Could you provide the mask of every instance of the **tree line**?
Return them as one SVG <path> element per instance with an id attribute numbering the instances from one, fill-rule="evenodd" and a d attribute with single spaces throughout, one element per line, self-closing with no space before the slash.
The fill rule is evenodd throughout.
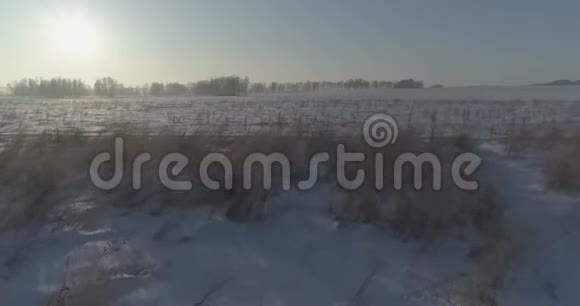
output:
<path id="1" fill-rule="evenodd" d="M 351 79 L 344 81 L 333 82 L 325 81 L 315 81 L 297 82 L 281 83 L 275 82 L 269 83 L 252 83 L 250 89 L 250 93 L 266 93 L 289 92 L 303 92 L 333 89 L 344 89 L 348 90 L 367 89 L 380 89 L 391 88 L 396 89 L 411 88 L 424 88 L 424 82 L 411 79 L 403 80 L 394 82 L 390 81 L 383 81 L 375 80 L 371 81 L 360 78 L 357 79 Z"/>
<path id="2" fill-rule="evenodd" d="M 90 88 L 83 81 L 76 79 L 53 78 L 49 80 L 41 79 L 24 79 L 7 85 L 8 93 L 17 96 L 44 97 L 52 97 L 56 98 L 65 97 L 78 97 L 88 95 L 90 92 Z"/>
<path id="3" fill-rule="evenodd" d="M 533 85 L 531 86 L 571 86 L 580 85 L 580 80 L 575 81 L 571 80 L 563 79 L 562 80 L 558 80 L 546 83 L 531 84 Z"/>
<path id="4" fill-rule="evenodd" d="M 7 85 L 7 91 L 9 95 L 19 96 L 53 98 L 74 98 L 93 95 L 106 97 L 148 95 L 155 96 L 179 96 L 194 95 L 217 96 L 241 96 L 251 94 L 293 92 L 305 92 L 332 89 L 347 89 L 345 90 L 392 88 L 423 88 L 425 83 L 413 79 L 403 80 L 395 82 L 374 80 L 370 81 L 360 78 L 337 82 L 323 81 L 290 82 L 282 83 L 275 82 L 267 83 L 251 83 L 247 77 L 243 78 L 238 76 L 226 76 L 185 84 L 176 82 L 170 83 L 156 82 L 137 87 L 127 86 L 112 77 L 104 77 L 96 80 L 92 86 L 85 83 L 79 79 L 56 78 L 48 79 L 24 79 Z"/>
<path id="5" fill-rule="evenodd" d="M 25 79 L 7 84 L 6 89 L 8 94 L 16 96 L 55 98 L 74 98 L 92 95 L 113 97 L 112 96 L 134 95 L 143 94 L 141 89 L 133 87 L 127 87 L 118 81 L 109 77 L 97 79 L 92 87 L 79 79 L 56 78 L 48 79 L 43 79 L 39 78 L 33 79 Z"/>

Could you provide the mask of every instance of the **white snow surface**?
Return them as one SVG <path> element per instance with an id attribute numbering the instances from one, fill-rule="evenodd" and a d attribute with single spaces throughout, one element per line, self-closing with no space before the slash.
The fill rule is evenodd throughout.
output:
<path id="1" fill-rule="evenodd" d="M 495 153 L 491 153 L 484 160 L 491 175 L 500 197 L 505 205 L 505 214 L 511 224 L 519 225 L 526 230 L 527 238 L 524 245 L 523 253 L 509 282 L 508 287 L 499 297 L 498 305 L 524 305 L 528 306 L 541 305 L 580 305 L 580 292 L 577 287 L 580 282 L 580 266 L 578 262 L 580 255 L 580 196 L 576 194 L 564 194 L 544 189 L 542 165 L 537 157 L 529 156 L 523 159 L 507 161 Z"/>
<path id="2" fill-rule="evenodd" d="M 109 305 L 227 305 L 465 305 L 453 300 L 452 287 L 470 273 L 473 264 L 466 256 L 472 245 L 456 236 L 430 242 L 404 241 L 386 228 L 358 225 L 341 226 L 328 217 L 327 208 L 336 193 L 335 186 L 324 185 L 309 192 L 292 191 L 279 196 L 270 203 L 267 220 L 257 223 L 234 223 L 210 216 L 206 211 L 175 211 L 156 216 L 117 209 L 100 210 L 94 215 L 97 220 L 40 224 L 0 235 L 0 297 L 3 305 L 43 305 L 49 293 L 61 287 L 67 269 L 67 285 L 77 289 L 104 280 L 116 289 L 107 291 Z M 498 294 L 498 305 L 576 305 L 580 299 L 577 285 L 580 280 L 578 237 L 580 230 L 578 196 L 543 191 L 541 167 L 535 157 L 517 161 L 507 160 L 494 152 L 487 150 L 485 171 L 494 177 L 501 203 L 505 204 L 507 218 L 529 229 L 530 236 L 504 290 Z M 62 206 L 60 212 L 68 215 L 64 220 L 78 220 L 71 217 L 94 210 L 89 198 Z"/>
<path id="3" fill-rule="evenodd" d="M 375 113 L 389 114 L 396 119 L 401 130 L 413 128 L 416 133 L 428 136 L 434 131 L 437 136 L 455 135 L 459 132 L 469 133 L 475 137 L 489 138 L 491 134 L 501 135 L 507 127 L 520 124 L 566 123 L 580 118 L 580 86 L 565 87 L 496 87 L 454 88 L 411 90 L 376 90 L 328 91 L 293 94 L 270 94 L 242 97 L 141 97 L 106 99 L 102 98 L 88 98 L 73 100 L 59 100 L 0 97 L 0 136 L 18 133 L 40 133 L 48 130 L 64 132 L 77 131 L 92 134 L 123 128 L 159 133 L 166 129 L 189 133 L 251 134 L 271 130 L 292 132 L 297 129 L 308 131 L 330 131 L 334 133 L 351 133 L 360 131 L 365 120 Z M 436 116 L 436 122 L 431 121 Z"/>
<path id="4" fill-rule="evenodd" d="M 394 305 L 432 305 L 436 300 L 445 299 L 445 287 L 469 272 L 470 264 L 465 256 L 470 246 L 459 239 L 430 244 L 405 241 L 386 230 L 372 226 L 353 225 L 341 227 L 327 215 L 329 200 L 336 192 L 332 186 L 323 186 L 311 192 L 290 192 L 271 201 L 268 218 L 264 222 L 241 224 L 208 217 L 205 211 L 170 212 L 160 216 L 111 209 L 99 213 L 96 228 L 89 232 L 80 230 L 78 224 L 44 224 L 0 236 L 0 295 L 3 305 L 41 305 L 51 291 L 59 290 L 68 266 L 68 287 L 77 288 L 105 279 L 120 290 L 109 303 L 113 305 L 193 305 L 207 298 L 206 305 L 362 305 L 383 305 L 387 301 Z M 72 208 L 91 203 L 80 201 L 62 208 L 72 215 L 78 210 Z"/>
<path id="5" fill-rule="evenodd" d="M 90 195 L 61 205 L 50 223 L 34 224 L 0 235 L 0 305 L 47 305 L 48 295 L 63 287 L 69 287 L 72 292 L 89 291 L 105 300 L 104 305 L 262 305 L 266 306 L 435 305 L 467 306 L 454 298 L 452 289 L 473 271 L 473 262 L 466 256 L 474 246 L 458 234 L 430 242 L 403 240 L 387 228 L 359 225 L 342 226 L 328 217 L 328 206 L 337 194 L 334 185 L 322 185 L 308 192 L 289 191 L 271 200 L 264 222 L 234 223 L 212 216 L 205 210 L 169 211 L 156 215 L 120 209 L 96 207 Z M 404 128 L 408 122 L 428 130 L 430 114 L 436 110 L 439 117 L 438 134 L 443 135 L 471 132 L 486 138 L 489 128 L 499 129 L 528 117 L 529 123 L 574 122 L 580 114 L 578 89 L 537 88 L 514 91 L 499 88 L 491 98 L 490 91 L 458 94 L 454 89 L 428 90 L 433 101 L 423 100 L 423 93 L 400 91 L 393 93 L 322 93 L 230 98 L 133 99 L 37 100 L 0 97 L 0 136 L 23 130 L 33 133 L 48 129 L 81 129 L 85 132 L 98 132 L 118 125 L 151 129 L 176 128 L 189 132 L 227 127 L 231 133 L 248 133 L 283 121 L 291 125 L 299 121 L 311 130 L 340 127 L 348 131 L 359 131 L 365 118 L 377 112 L 391 113 Z M 544 190 L 541 159 L 534 155 L 518 160 L 507 159 L 497 152 L 500 146 L 487 144 L 484 148 L 484 169 L 497 189 L 500 202 L 510 223 L 520 225 L 527 233 L 521 256 L 509 276 L 506 288 L 497 294 L 499 306 L 580 305 L 580 264 L 580 197 L 576 194 L 565 194 Z M 526 90 L 533 90 L 533 100 Z"/>

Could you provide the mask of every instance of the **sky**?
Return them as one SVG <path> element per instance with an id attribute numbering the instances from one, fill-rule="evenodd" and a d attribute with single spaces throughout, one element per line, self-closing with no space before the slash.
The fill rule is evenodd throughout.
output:
<path id="1" fill-rule="evenodd" d="M 98 77 L 111 76 L 132 85 L 161 81 L 168 82 L 187 82 L 225 75 L 249 76 L 252 81 L 271 81 L 342 80 L 354 77 L 384 80 L 413 78 L 449 86 L 484 85 L 522 85 L 558 79 L 580 79 L 580 0 L 486 0 L 358 0 L 165 0 L 110 0 L 0 0 L 0 85 L 25 77 L 75 77 L 91 82 Z"/>

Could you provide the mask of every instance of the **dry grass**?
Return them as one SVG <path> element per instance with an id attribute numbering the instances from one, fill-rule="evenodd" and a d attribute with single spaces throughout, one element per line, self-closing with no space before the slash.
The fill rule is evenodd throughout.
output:
<path id="1" fill-rule="evenodd" d="M 519 157 L 526 153 L 535 153 L 552 152 L 556 149 L 574 142 L 574 137 L 568 132 L 574 131 L 575 127 L 569 128 L 570 127 L 565 128 L 561 125 L 553 124 L 538 124 L 534 125 L 512 128 L 507 136 L 502 140 L 506 150 L 506 154 L 510 157 Z"/>
<path id="2" fill-rule="evenodd" d="M 573 124 L 565 128 L 560 125 L 540 125 L 530 126 L 526 128 L 516 128 L 503 140 L 506 150 L 506 154 L 510 157 L 519 157 L 526 153 L 534 153 L 543 157 L 544 161 L 544 166 L 545 184 L 547 188 L 567 192 L 575 192 L 580 191 L 580 165 L 577 161 L 580 154 L 580 128 Z"/>
<path id="3" fill-rule="evenodd" d="M 427 144 L 414 137 L 407 136 L 397 146 L 388 148 L 385 153 L 385 165 L 393 165 L 395 158 L 404 152 L 412 152 L 418 154 L 429 152 L 435 154 L 442 163 L 442 190 L 435 190 L 431 187 L 432 177 L 432 171 L 424 171 L 423 188 L 416 191 L 413 186 L 414 173 L 411 167 L 403 168 L 403 190 L 396 190 L 389 188 L 382 190 L 376 190 L 374 186 L 366 185 L 353 192 L 346 192 L 341 202 L 332 204 L 331 213 L 336 219 L 342 222 L 348 222 L 386 225 L 394 229 L 406 238 L 425 239 L 432 239 L 454 228 L 462 228 L 481 233 L 499 224 L 500 210 L 495 198 L 495 191 L 486 178 L 476 173 L 474 177 L 480 184 L 480 188 L 475 191 L 463 191 L 451 181 L 450 164 L 459 153 L 472 152 L 473 142 L 469 136 L 462 135 L 451 139 Z M 393 186 L 392 172 L 385 171 L 385 186 Z M 374 175 L 374 164 L 364 165 L 367 175 Z M 352 168 L 350 175 L 355 176 L 354 171 L 362 166 Z"/>
<path id="4" fill-rule="evenodd" d="M 383 214 L 381 210 L 381 200 L 375 189 L 366 185 L 357 190 L 343 193 L 342 201 L 339 203 L 332 203 L 330 210 L 331 215 L 338 221 L 345 223 L 376 224 L 380 222 L 383 217 Z"/>
<path id="5" fill-rule="evenodd" d="M 253 172 L 253 187 L 250 191 L 242 188 L 242 171 L 244 159 L 250 154 L 256 152 L 267 154 L 276 152 L 285 154 L 292 162 L 292 180 L 297 181 L 307 177 L 309 155 L 326 143 L 321 137 L 294 135 L 290 136 L 266 134 L 249 137 L 229 137 L 218 135 L 182 134 L 168 130 L 154 136 L 132 130 L 128 127 L 121 127 L 107 134 L 84 136 L 79 133 L 49 133 L 37 136 L 19 135 L 0 150 L 0 188 L 4 189 L 0 203 L 0 231 L 46 217 L 50 210 L 63 202 L 91 191 L 99 205 L 120 207 L 148 212 L 152 215 L 160 215 L 166 207 L 189 208 L 209 205 L 222 212 L 231 220 L 242 222 L 264 219 L 266 202 L 280 190 L 280 181 L 273 181 L 273 190 L 262 190 L 261 168 L 256 167 Z M 124 176 L 119 186 L 109 191 L 99 190 L 92 185 L 88 173 L 90 162 L 98 153 L 113 152 L 115 137 L 124 138 Z M 202 185 L 197 168 L 203 157 L 212 152 L 222 152 L 230 158 L 234 169 L 234 188 L 230 190 L 221 189 L 216 191 L 210 190 Z M 193 181 L 193 191 L 180 192 L 168 190 L 160 183 L 157 166 L 162 157 L 173 152 L 181 153 L 189 159 L 189 165 L 180 176 L 173 179 Z M 132 189 L 132 162 L 136 156 L 145 152 L 151 153 L 152 159 L 143 166 L 141 190 Z M 220 166 L 212 165 L 209 170 L 211 177 L 223 183 L 224 173 Z M 114 163 L 106 163 L 99 170 L 102 178 L 113 177 Z M 281 178 L 281 171 L 275 166 L 273 170 L 273 178 Z"/>
<path id="6" fill-rule="evenodd" d="M 554 146 L 550 151 L 545 153 L 545 165 L 544 172 L 546 180 L 546 186 L 551 189 L 560 190 L 568 192 L 575 192 L 580 191 L 580 163 L 578 163 L 578 156 L 580 156 L 580 131 L 576 136 L 565 144 L 561 144 L 558 146 Z"/>
<path id="7" fill-rule="evenodd" d="M 78 138 L 70 138 L 66 145 L 66 150 L 63 150 L 63 141 L 58 135 L 46 135 L 27 137 L 19 134 L 11 143 L 4 146 L 0 152 L 0 185 L 3 190 L 0 205 L 0 231 L 43 217 L 54 205 L 71 195 L 67 192 L 54 192 L 58 190 L 70 190 L 75 188 L 76 179 L 82 172 L 83 166 L 80 156 L 84 156 L 84 150 L 82 144 L 77 142 Z"/>
<path id="8" fill-rule="evenodd" d="M 309 160 L 317 152 L 331 153 L 330 161 L 323 167 L 319 182 L 337 180 L 329 174 L 335 173 L 337 144 L 345 144 L 348 152 L 362 152 L 368 157 L 363 164 L 347 163 L 346 176 L 352 178 L 361 167 L 368 177 L 375 177 L 374 153 L 384 153 L 386 166 L 391 165 L 402 152 L 432 152 L 443 159 L 443 169 L 450 168 L 448 164 L 457 154 L 472 147 L 470 138 L 464 135 L 443 143 L 427 143 L 410 134 L 401 135 L 396 145 L 381 149 L 369 148 L 360 137 L 339 137 L 327 134 L 307 135 L 298 131 L 281 135 L 276 132 L 244 137 L 228 137 L 220 135 L 181 134 L 168 130 L 155 136 L 133 131 L 127 127 L 121 127 L 111 133 L 89 137 L 76 132 L 71 134 L 48 134 L 31 138 L 17 138 L 6 146 L 0 154 L 1 186 L 10 191 L 0 206 L 0 230 L 43 218 L 56 204 L 91 191 L 100 206 L 111 206 L 144 211 L 154 216 L 161 215 L 166 208 L 180 208 L 211 207 L 213 213 L 220 213 L 233 222 L 260 221 L 267 217 L 267 207 L 269 200 L 281 191 L 281 167 L 273 166 L 273 188 L 269 190 L 262 189 L 261 167 L 253 167 L 253 187 L 249 190 L 242 188 L 243 161 L 250 153 L 281 153 L 288 157 L 292 171 L 290 175 L 293 184 L 309 177 Z M 389 224 L 406 236 L 429 237 L 454 226 L 467 226 L 480 230 L 495 219 L 497 210 L 489 186 L 475 192 L 464 192 L 445 181 L 443 191 L 424 190 L 419 192 L 412 188 L 412 169 L 404 168 L 404 191 L 395 191 L 388 188 L 382 192 L 366 185 L 354 192 L 347 192 L 344 203 L 335 203 L 331 211 L 333 217 L 344 222 Z M 92 158 L 102 152 L 113 152 L 114 137 L 123 137 L 125 144 L 125 175 L 119 187 L 109 191 L 99 190 L 92 186 L 87 171 Z M 202 185 L 197 168 L 204 156 L 212 152 L 221 152 L 228 156 L 234 168 L 234 185 L 232 190 L 210 190 Z M 188 158 L 190 165 L 175 179 L 192 181 L 194 190 L 181 192 L 168 190 L 159 181 L 157 166 L 164 155 L 177 151 Z M 137 155 L 145 152 L 151 153 L 152 159 L 143 166 L 142 187 L 139 191 L 132 188 L 132 162 Z M 214 165 L 209 169 L 210 177 L 223 183 L 224 173 L 220 166 Z M 101 177 L 112 177 L 113 163 L 100 167 Z M 384 186 L 393 186 L 393 178 L 388 169 L 384 174 Z M 425 186 L 431 181 L 428 174 L 424 179 Z M 444 179 L 450 177 L 444 172 Z"/>
<path id="9" fill-rule="evenodd" d="M 506 152 L 509 157 L 518 157 L 525 153 L 533 147 L 535 143 L 535 136 L 532 129 L 524 127 L 513 129 L 509 135 L 503 140 Z"/>
<path id="10" fill-rule="evenodd" d="M 440 191 L 400 191 L 395 195 L 394 212 L 391 217 L 393 227 L 406 237 L 410 237 L 418 239 L 425 238 L 430 239 L 435 238 L 443 233 L 454 228 L 462 228 L 470 231 L 481 232 L 495 226 L 500 217 L 500 210 L 495 199 L 493 188 L 484 185 L 477 191 L 467 192 L 451 186 Z"/>
<path id="11" fill-rule="evenodd" d="M 545 151 L 551 151 L 561 146 L 566 143 L 569 139 L 569 135 L 567 135 L 565 130 L 557 126 L 549 127 L 539 135 L 537 146 L 540 150 Z"/>
<path id="12" fill-rule="evenodd" d="M 465 305 L 484 306 L 493 306 L 497 305 L 496 298 L 498 293 L 505 288 L 506 281 L 513 269 L 518 257 L 521 253 L 526 235 L 526 231 L 521 228 L 513 226 L 501 225 L 491 232 L 486 233 L 485 238 L 481 247 L 471 252 L 470 256 L 475 262 L 475 269 L 468 279 L 458 284 L 457 293 Z"/>
<path id="13" fill-rule="evenodd" d="M 99 205 L 146 211 L 153 215 L 161 214 L 166 207 L 185 209 L 210 206 L 215 213 L 221 213 L 232 222 L 255 222 L 267 218 L 269 200 L 281 191 L 281 168 L 273 167 L 273 188 L 266 191 L 262 187 L 261 169 L 254 169 L 254 188 L 246 191 L 242 186 L 241 177 L 243 162 L 250 153 L 282 153 L 288 157 L 292 165 L 291 181 L 296 182 L 309 176 L 308 160 L 317 152 L 331 152 L 331 159 L 319 181 L 333 181 L 337 144 L 345 144 L 348 152 L 362 152 L 369 156 L 379 152 L 385 155 L 385 165 L 390 165 L 401 152 L 432 152 L 443 160 L 443 169 L 449 169 L 449 163 L 457 154 L 472 150 L 474 144 L 468 136 L 463 135 L 446 142 L 425 142 L 411 135 L 401 135 L 398 143 L 381 151 L 369 148 L 359 138 L 337 137 L 330 135 L 284 135 L 268 134 L 249 137 L 226 137 L 219 135 L 185 135 L 168 131 L 156 136 L 129 132 L 125 128 L 108 135 L 86 137 L 77 133 L 72 135 L 48 134 L 30 138 L 17 137 L 0 151 L 0 186 L 5 190 L 0 207 L 0 231 L 9 228 L 45 218 L 52 208 L 66 200 L 92 191 Z M 341 222 L 388 225 L 405 237 L 420 239 L 431 239 L 455 228 L 467 229 L 485 237 L 485 243 L 476 256 L 477 268 L 467 291 L 472 298 L 481 301 L 493 301 L 494 293 L 500 288 L 519 248 L 519 233 L 501 225 L 501 214 L 492 188 L 483 177 L 476 176 L 482 186 L 476 191 L 462 191 L 449 182 L 443 182 L 443 190 L 413 190 L 411 168 L 404 168 L 404 190 L 396 191 L 391 189 L 379 190 L 368 184 L 353 192 L 342 191 L 344 202 L 333 204 L 330 215 Z M 110 191 L 101 191 L 91 186 L 87 171 L 90 161 L 97 153 L 113 151 L 113 139 L 118 136 L 124 137 L 125 143 L 125 177 L 118 188 Z M 234 168 L 234 189 L 210 191 L 201 185 L 196 167 L 204 156 L 211 152 L 222 152 L 230 158 Z M 189 158 L 190 164 L 179 178 L 192 180 L 194 191 L 178 192 L 168 190 L 159 183 L 156 166 L 163 155 L 173 152 L 180 152 Z M 103 300 L 111 289 L 98 284 L 93 287 L 73 288 L 65 284 L 46 305 L 106 305 L 111 300 Z M 143 152 L 151 152 L 153 159 L 144 168 L 142 189 L 138 191 L 132 189 L 131 167 L 133 158 Z M 364 169 L 368 177 L 374 177 L 374 162 L 368 157 L 367 162 L 358 165 L 352 164 L 346 170 L 347 177 L 353 177 L 358 169 Z M 570 169 L 577 151 L 573 151 L 560 160 L 566 162 L 557 169 Z M 215 180 L 223 181 L 223 171 L 219 168 L 210 168 L 210 174 Z M 385 170 L 384 186 L 393 186 L 393 177 Z M 106 166 L 101 169 L 103 178 L 112 173 L 112 167 Z M 424 186 L 428 186 L 431 179 L 428 174 L 424 179 Z M 558 173 L 553 176 L 568 177 L 573 174 Z M 443 173 L 444 180 L 450 177 L 448 173 Z"/>

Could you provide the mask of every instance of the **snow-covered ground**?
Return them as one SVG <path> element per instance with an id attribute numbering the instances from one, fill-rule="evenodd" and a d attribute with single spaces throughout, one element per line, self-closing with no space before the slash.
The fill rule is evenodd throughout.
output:
<path id="1" fill-rule="evenodd" d="M 523 254 L 511 278 L 506 291 L 501 294 L 499 301 L 501 305 L 578 305 L 580 301 L 578 286 L 580 282 L 580 265 L 576 264 L 580 256 L 580 198 L 578 194 L 563 194 L 545 189 L 541 162 L 533 156 L 518 160 L 507 161 L 500 156 L 492 153 L 486 157 L 487 169 L 490 173 L 505 207 L 505 213 L 511 223 L 522 227 L 526 232 Z"/>
<path id="2" fill-rule="evenodd" d="M 451 241 L 443 245 L 423 245 L 401 241 L 383 230 L 363 226 L 341 229 L 325 214 L 330 188 L 307 194 L 289 194 L 271 203 L 272 211 L 266 223 L 236 224 L 208 217 L 204 212 L 177 212 L 155 217 L 143 214 L 111 210 L 100 213 L 86 230 L 86 224 L 49 224 L 23 232 L 6 234 L 2 238 L 2 277 L 0 283 L 3 305 L 40 305 L 50 292 L 58 289 L 68 268 L 68 285 L 72 287 L 90 287 L 92 283 L 105 279 L 125 289 L 105 290 L 105 305 L 195 305 L 207 299 L 204 305 L 357 305 L 365 300 L 371 305 L 380 305 L 387 301 L 401 305 L 430 305 L 446 285 L 470 270 L 465 255 L 469 247 L 463 243 Z M 80 202 L 69 205 L 67 215 L 72 218 L 89 202 Z"/>
<path id="3" fill-rule="evenodd" d="M 455 88 L 412 90 L 333 91 L 290 94 L 263 95 L 244 97 L 175 97 L 159 98 L 147 97 L 110 99 L 92 98 L 77 100 L 42 100 L 7 97 L 0 97 L 0 136 L 18 133 L 39 133 L 46 130 L 65 132 L 73 130 L 88 133 L 94 133 L 119 128 L 146 130 L 157 134 L 166 128 L 190 133 L 215 132 L 235 134 L 251 134 L 259 131 L 282 130 L 331 131 L 335 133 L 347 133 L 358 132 L 364 120 L 376 113 L 386 113 L 396 118 L 402 130 L 412 128 L 418 133 L 429 137 L 433 131 L 437 137 L 465 132 L 480 138 L 501 136 L 510 126 L 524 124 L 547 124 L 555 122 L 568 122 L 580 118 L 580 86 L 555 88 L 526 87 L 518 88 Z"/>
<path id="4" fill-rule="evenodd" d="M 332 183 L 307 191 L 290 191 L 272 199 L 268 204 L 267 217 L 262 223 L 232 223 L 202 209 L 168 210 L 159 215 L 116 208 L 97 207 L 90 194 L 60 205 L 45 222 L 0 234 L 0 305 L 59 305 L 58 300 L 64 297 L 73 305 L 253 305 L 275 306 L 298 305 L 328 306 L 373 305 L 442 305 L 471 306 L 460 290 L 475 269 L 469 255 L 476 246 L 459 234 L 432 241 L 404 240 L 389 229 L 377 226 L 340 224 L 328 217 L 328 208 L 338 193 Z M 80 101 L 47 101 L 0 98 L 0 132 L 5 135 L 21 130 L 33 133 L 48 129 L 82 129 L 87 132 L 96 132 L 120 125 L 152 129 L 174 128 L 189 131 L 218 129 L 225 125 L 231 133 L 244 133 L 285 122 L 292 125 L 299 121 L 308 129 L 329 129 L 360 130 L 360 126 L 371 113 L 384 112 L 396 116 L 403 128 L 408 124 L 429 128 L 432 113 L 437 111 L 439 136 L 467 132 L 486 137 L 489 129 L 521 123 L 526 118 L 526 124 L 564 123 L 576 120 L 580 110 L 574 99 L 580 99 L 580 95 L 560 93 L 556 102 L 547 93 L 544 101 L 524 100 L 512 96 L 492 101 L 452 100 L 426 101 L 417 96 L 398 99 L 371 92 L 365 95 L 343 94 L 335 98 L 330 94 L 283 95 L 234 98 L 84 100 Z M 508 275 L 505 288 L 496 294 L 498 306 L 552 305 L 572 306 L 580 304 L 580 267 L 576 263 L 580 255 L 580 205 L 578 195 L 544 190 L 541 158 L 533 155 L 520 159 L 508 159 L 488 143 L 483 145 L 484 171 L 495 186 L 507 220 L 526 234 L 518 259 Z"/>
<path id="5" fill-rule="evenodd" d="M 3 305 L 46 305 L 47 296 L 65 286 L 70 288 L 70 296 L 88 293 L 91 299 L 102 299 L 102 305 L 464 305 L 455 290 L 474 269 L 468 255 L 473 245 L 457 237 L 428 242 L 406 241 L 386 229 L 373 226 L 353 225 L 343 227 L 328 217 L 327 208 L 336 193 L 333 186 L 326 185 L 309 192 L 290 192 L 272 200 L 266 221 L 258 223 L 238 224 L 211 217 L 207 211 L 172 211 L 159 215 L 94 207 L 90 198 L 63 204 L 50 222 L 0 235 L 0 295 Z M 488 150 L 485 169 L 493 178 L 509 220 L 525 228 L 528 235 L 519 260 L 510 275 L 505 290 L 498 294 L 498 305 L 576 305 L 580 299 L 577 285 L 580 280 L 580 271 L 576 262 L 580 254 L 577 242 L 580 231 L 580 210 L 577 196 L 543 191 L 541 169 L 535 159 L 510 161 Z"/>

